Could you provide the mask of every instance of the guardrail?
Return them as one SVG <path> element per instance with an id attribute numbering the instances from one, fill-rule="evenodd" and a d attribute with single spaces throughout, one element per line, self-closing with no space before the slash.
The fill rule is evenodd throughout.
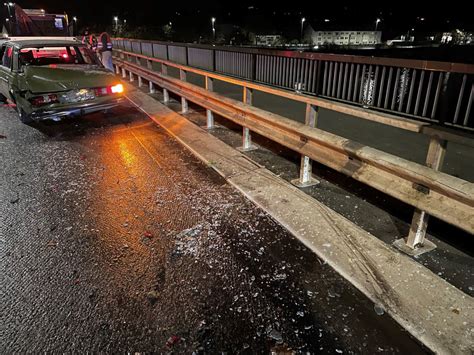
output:
<path id="1" fill-rule="evenodd" d="M 434 128 L 428 124 L 331 101 L 321 98 L 295 93 L 178 64 L 168 61 L 131 52 L 116 50 L 114 60 L 117 72 L 133 81 L 137 76 L 139 86 L 143 86 L 143 79 L 148 81 L 150 92 L 154 92 L 157 85 L 163 89 L 164 102 L 169 101 L 169 91 L 179 95 L 181 99 L 183 112 L 187 112 L 189 100 L 207 109 L 207 127 L 212 128 L 214 124 L 214 112 L 243 126 L 243 151 L 251 147 L 251 131 L 256 132 L 289 148 L 302 154 L 299 186 L 305 186 L 311 182 L 311 159 L 319 162 L 400 200 L 416 208 L 409 236 L 404 243 L 409 250 L 415 251 L 428 244 L 425 237 L 429 214 L 469 232 L 474 233 L 474 188 L 473 183 L 439 172 L 445 154 L 447 139 L 474 146 L 472 137 Z M 412 131 L 432 135 L 427 158 L 427 166 L 420 165 L 335 135 L 316 128 L 318 111 L 320 107 L 345 113 Z M 305 125 L 252 106 L 253 89 L 307 103 Z M 243 102 L 224 97 L 213 92 L 213 79 L 240 85 L 243 89 Z M 204 89 L 186 82 L 186 72 L 191 72 L 204 76 L 206 85 Z M 180 69 L 180 80 L 166 75 L 169 66 Z M 157 72 L 152 69 L 152 62 L 161 63 L 161 72 Z"/>
<path id="2" fill-rule="evenodd" d="M 233 76 L 247 80 L 358 105 L 415 119 L 468 130 L 474 130 L 474 111 L 472 104 L 474 97 L 474 65 L 457 63 L 346 55 L 340 55 L 305 52 L 233 47 L 173 43 L 117 38 L 113 40 L 115 48 L 184 65 Z"/>

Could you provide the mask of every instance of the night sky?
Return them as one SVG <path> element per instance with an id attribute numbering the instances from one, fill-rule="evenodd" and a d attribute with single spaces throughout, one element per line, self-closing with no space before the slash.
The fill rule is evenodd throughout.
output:
<path id="1" fill-rule="evenodd" d="M 467 5 L 452 6 L 439 4 L 433 0 L 417 2 L 404 0 L 393 2 L 386 1 L 370 2 L 329 1 L 289 1 L 287 5 L 277 4 L 277 1 L 248 1 L 244 0 L 234 1 L 204 1 L 124 0 L 27 0 L 16 2 L 24 8 L 43 8 L 50 13 L 67 13 L 70 17 L 78 16 L 80 26 L 111 26 L 114 15 L 122 19 L 126 18 L 131 27 L 147 25 L 160 26 L 171 21 L 174 25 L 191 31 L 209 27 L 211 17 L 217 17 L 216 24 L 232 24 L 246 27 L 256 32 L 298 32 L 301 16 L 316 29 L 373 29 L 376 18 L 382 18 L 379 29 L 393 33 L 404 32 L 413 27 L 419 32 L 438 31 L 446 31 L 458 28 L 468 30 L 473 30 L 472 14 L 467 9 Z M 327 18 L 331 22 L 323 22 Z"/>

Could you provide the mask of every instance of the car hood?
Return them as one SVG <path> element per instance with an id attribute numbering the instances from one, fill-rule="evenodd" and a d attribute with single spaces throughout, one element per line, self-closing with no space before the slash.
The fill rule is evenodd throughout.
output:
<path id="1" fill-rule="evenodd" d="M 65 91 L 75 89 L 101 87 L 115 85 L 118 81 L 114 73 L 106 69 L 95 66 L 85 65 L 58 65 L 53 67 L 49 66 L 29 66 L 24 69 L 25 89 L 29 90 L 34 93 L 48 93 Z"/>

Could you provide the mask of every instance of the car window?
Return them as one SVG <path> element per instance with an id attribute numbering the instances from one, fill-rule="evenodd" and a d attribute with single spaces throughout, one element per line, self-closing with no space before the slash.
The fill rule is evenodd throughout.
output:
<path id="1" fill-rule="evenodd" d="M 19 63 L 21 67 L 30 65 L 39 66 L 64 65 L 87 64 L 99 64 L 97 56 L 92 53 L 89 53 L 87 48 L 72 46 L 65 46 L 63 47 L 45 47 L 23 48 L 20 50 L 19 57 Z"/>
<path id="2" fill-rule="evenodd" d="M 11 68 L 13 52 L 13 47 L 9 46 L 7 46 L 4 50 L 2 58 L 2 63 L 1 65 L 7 68 Z"/>

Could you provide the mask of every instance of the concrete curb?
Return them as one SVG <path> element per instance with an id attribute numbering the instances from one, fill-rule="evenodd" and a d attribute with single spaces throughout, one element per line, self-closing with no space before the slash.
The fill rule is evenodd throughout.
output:
<path id="1" fill-rule="evenodd" d="M 247 157 L 160 103 L 148 95 L 127 84 L 127 97 L 131 102 L 174 137 L 202 161 L 209 165 L 248 198 L 267 212 L 309 248 L 355 286 L 376 304 L 387 312 L 410 333 L 434 352 L 442 354 L 474 353 L 474 300 L 424 267 L 378 239 L 337 213 L 254 162 Z"/>

